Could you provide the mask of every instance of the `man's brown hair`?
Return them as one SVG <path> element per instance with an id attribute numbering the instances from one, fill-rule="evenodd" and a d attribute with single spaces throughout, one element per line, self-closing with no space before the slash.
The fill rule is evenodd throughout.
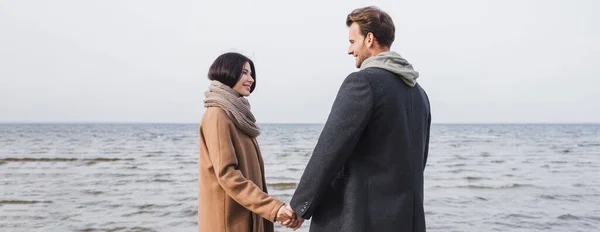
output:
<path id="1" fill-rule="evenodd" d="M 354 22 L 358 24 L 362 35 L 366 37 L 366 36 L 370 31 L 372 33 L 380 45 L 384 47 L 390 48 L 395 38 L 395 27 L 391 17 L 385 12 L 374 6 L 365 7 L 356 9 L 347 15 L 346 24 L 349 28 Z"/>

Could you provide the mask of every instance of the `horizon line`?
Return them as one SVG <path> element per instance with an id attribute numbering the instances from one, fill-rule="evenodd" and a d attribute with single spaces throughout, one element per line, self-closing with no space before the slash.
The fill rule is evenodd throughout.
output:
<path id="1" fill-rule="evenodd" d="M 198 122 L 144 122 L 110 121 L 88 122 L 76 122 L 78 121 L 70 122 L 65 121 L 63 122 L 37 122 L 33 121 L 29 122 L 7 121 L 0 121 L 0 125 L 15 124 L 22 124 L 20 125 L 29 124 L 36 124 L 73 125 L 78 124 L 82 125 L 101 124 L 105 125 L 114 124 L 182 124 L 187 124 L 185 125 L 194 124 L 201 124 Z M 444 125 L 600 125 L 600 122 L 434 122 L 431 124 Z M 326 122 L 260 122 L 257 124 L 284 124 L 288 125 L 292 124 L 305 125 L 324 125 Z"/>

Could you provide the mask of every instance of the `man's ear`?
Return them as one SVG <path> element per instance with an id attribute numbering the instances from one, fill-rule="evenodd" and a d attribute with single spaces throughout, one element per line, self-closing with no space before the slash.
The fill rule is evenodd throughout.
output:
<path id="1" fill-rule="evenodd" d="M 368 32 L 365 38 L 365 42 L 367 46 L 368 47 L 370 48 L 375 43 L 375 39 L 373 34 L 374 33 Z"/>

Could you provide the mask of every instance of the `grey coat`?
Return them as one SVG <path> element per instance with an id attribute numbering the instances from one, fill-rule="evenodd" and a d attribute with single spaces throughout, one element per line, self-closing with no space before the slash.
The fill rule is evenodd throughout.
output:
<path id="1" fill-rule="evenodd" d="M 291 205 L 298 215 L 306 219 L 312 218 L 310 232 L 372 232 L 384 232 L 388 231 L 401 232 L 425 232 L 425 220 L 423 204 L 423 174 L 427 159 L 431 118 L 429 100 L 424 90 L 417 84 L 413 87 L 408 86 L 398 75 L 380 68 L 367 68 L 361 71 L 350 74 L 341 86 L 327 121 L 299 184 L 291 201 Z"/>

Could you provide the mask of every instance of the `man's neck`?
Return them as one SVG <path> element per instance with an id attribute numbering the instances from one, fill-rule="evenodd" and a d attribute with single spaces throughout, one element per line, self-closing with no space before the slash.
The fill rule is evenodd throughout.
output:
<path id="1" fill-rule="evenodd" d="M 377 47 L 371 50 L 371 56 L 375 56 L 380 54 L 381 53 L 390 51 L 390 48 L 384 47 Z"/>

